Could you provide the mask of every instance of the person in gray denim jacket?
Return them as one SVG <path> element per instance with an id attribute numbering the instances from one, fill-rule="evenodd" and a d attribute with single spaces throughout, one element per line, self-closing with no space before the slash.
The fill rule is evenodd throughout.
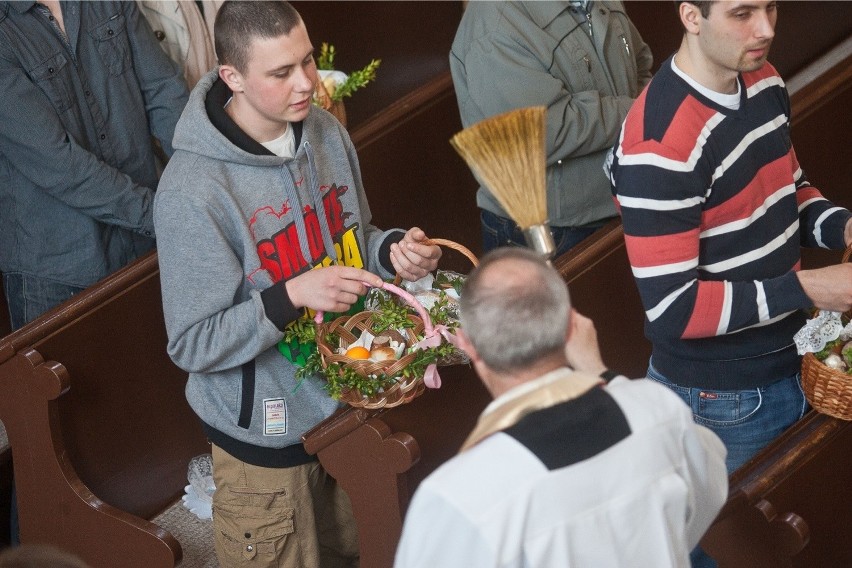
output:
<path id="1" fill-rule="evenodd" d="M 608 180 L 601 172 L 606 153 L 614 143 L 624 119 L 635 98 L 651 79 L 652 53 L 626 14 L 623 2 L 605 1 L 482 2 L 468 2 L 450 53 L 450 65 L 462 121 L 465 127 L 489 117 L 521 107 L 546 106 L 548 119 L 546 135 L 547 169 L 547 204 L 550 224 L 559 256 L 616 215 Z M 502 245 L 525 245 L 523 234 L 486 188 L 480 187 L 476 202 L 482 210 L 483 249 L 487 251 Z"/>
<path id="2" fill-rule="evenodd" d="M 5 97 L 0 109 L 0 266 L 14 330 L 154 247 L 153 198 L 158 176 L 151 136 L 157 138 L 166 154 L 171 156 L 173 131 L 189 95 L 180 71 L 160 48 L 150 28 L 133 2 L 61 2 L 54 2 L 0 2 L 0 91 Z"/>

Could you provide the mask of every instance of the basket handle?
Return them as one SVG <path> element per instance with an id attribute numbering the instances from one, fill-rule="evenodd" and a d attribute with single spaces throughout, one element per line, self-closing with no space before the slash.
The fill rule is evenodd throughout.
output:
<path id="1" fill-rule="evenodd" d="M 479 262 L 474 253 L 464 246 L 451 240 L 438 238 L 427 238 L 420 244 L 443 246 L 460 252 L 471 261 L 473 267 L 478 267 Z M 398 287 L 401 283 L 402 279 L 400 275 L 396 274 L 393 284 Z"/>
<path id="2" fill-rule="evenodd" d="M 384 289 L 399 296 L 407 303 L 416 310 L 418 315 L 424 323 L 424 330 L 427 337 L 433 335 L 433 325 L 429 314 L 418 300 L 413 295 L 393 284 L 384 282 L 378 288 Z M 317 325 L 323 323 L 324 311 L 316 310 L 314 318 L 314 321 Z M 371 284 L 362 280 L 362 284 L 369 288 L 374 286 Z"/>

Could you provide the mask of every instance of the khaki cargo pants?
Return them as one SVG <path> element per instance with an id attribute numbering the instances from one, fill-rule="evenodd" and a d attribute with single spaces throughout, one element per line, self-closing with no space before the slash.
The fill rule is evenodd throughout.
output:
<path id="1" fill-rule="evenodd" d="M 245 566 L 253 568 L 330 568 L 358 566 L 358 543 L 357 530 L 349 498 L 318 462 L 287 468 L 267 468 L 245 464 L 213 444 L 213 475 L 216 488 L 213 499 L 213 521 L 216 552 L 221 568 Z"/>

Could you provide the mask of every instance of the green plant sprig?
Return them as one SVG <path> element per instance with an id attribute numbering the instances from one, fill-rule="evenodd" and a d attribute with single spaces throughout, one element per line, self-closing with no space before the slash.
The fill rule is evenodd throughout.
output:
<path id="1" fill-rule="evenodd" d="M 347 79 L 342 83 L 337 85 L 330 97 L 332 101 L 340 101 L 345 97 L 349 97 L 356 91 L 365 86 L 376 78 L 376 72 L 381 62 L 381 59 L 372 59 L 363 69 L 349 73 Z M 335 70 L 335 66 L 334 62 L 336 54 L 335 46 L 324 42 L 321 45 L 319 54 L 316 59 L 316 65 L 318 70 L 323 70 L 330 71 Z"/>
<path id="2" fill-rule="evenodd" d="M 371 331 L 375 336 L 389 329 L 406 329 L 414 327 L 414 324 L 409 317 L 409 311 L 406 306 L 397 302 L 390 295 L 379 295 L 378 300 L 377 311 L 373 314 L 372 321 Z"/>
<path id="3" fill-rule="evenodd" d="M 455 290 L 457 294 L 461 295 L 462 288 L 464 284 L 464 279 L 450 276 L 448 273 L 438 271 L 433 284 L 433 288 L 440 289 L 451 287 Z"/>
<path id="4" fill-rule="evenodd" d="M 295 339 L 299 341 L 299 343 L 307 343 L 314 342 L 316 338 L 316 328 L 312 321 L 302 317 L 300 317 L 288 325 L 284 330 L 284 341 L 289 342 Z"/>
<path id="5" fill-rule="evenodd" d="M 327 43 L 328 42 L 323 42 L 320 48 L 320 52 L 316 60 L 317 69 L 322 70 L 334 70 L 334 59 L 336 54 L 334 46 Z"/>
<path id="6" fill-rule="evenodd" d="M 349 97 L 356 91 L 368 84 L 376 78 L 376 71 L 381 63 L 381 59 L 373 59 L 363 69 L 351 72 L 345 81 L 338 85 L 331 96 L 331 100 L 336 101 L 340 101 L 345 97 Z"/>

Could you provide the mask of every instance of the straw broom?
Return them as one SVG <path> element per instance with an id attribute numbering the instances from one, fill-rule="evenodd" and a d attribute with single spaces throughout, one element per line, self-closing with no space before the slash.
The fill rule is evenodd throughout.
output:
<path id="1" fill-rule="evenodd" d="M 547 218 L 545 159 L 545 129 L 546 107 L 540 106 L 518 109 L 488 118 L 473 125 L 454 135 L 450 142 L 466 162 L 476 177 L 495 197 L 502 207 L 524 232 L 529 246 L 547 258 L 551 256 L 555 249 Z"/>

